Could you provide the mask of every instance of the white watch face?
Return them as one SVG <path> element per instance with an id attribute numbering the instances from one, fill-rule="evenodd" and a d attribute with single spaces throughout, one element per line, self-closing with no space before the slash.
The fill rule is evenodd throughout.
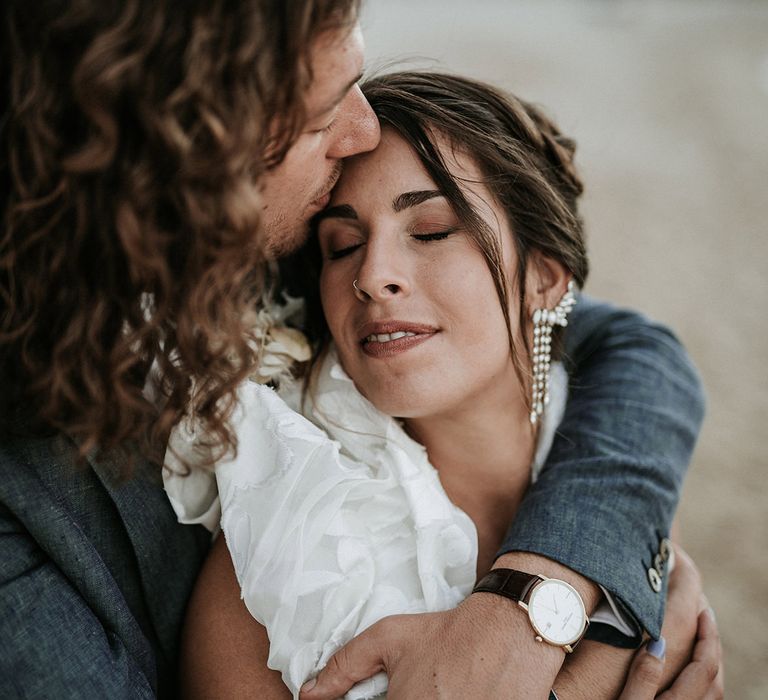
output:
<path id="1" fill-rule="evenodd" d="M 528 600 L 529 617 L 536 632 L 546 641 L 552 644 L 560 646 L 575 643 L 583 633 L 586 622 L 586 612 L 581 598 L 574 588 L 565 582 L 553 578 L 542 582 L 535 586 Z"/>

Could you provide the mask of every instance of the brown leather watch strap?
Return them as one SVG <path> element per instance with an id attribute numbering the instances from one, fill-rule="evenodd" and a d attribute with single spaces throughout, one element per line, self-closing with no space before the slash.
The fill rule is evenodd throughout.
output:
<path id="1" fill-rule="evenodd" d="M 475 585 L 473 592 L 489 592 L 504 596 L 518 602 L 524 601 L 533 586 L 544 580 L 541 576 L 510 569 L 497 568 L 492 570 L 487 574 Z"/>

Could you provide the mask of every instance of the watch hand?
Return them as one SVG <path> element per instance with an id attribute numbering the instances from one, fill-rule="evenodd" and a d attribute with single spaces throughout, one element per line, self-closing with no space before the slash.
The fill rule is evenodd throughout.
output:
<path id="1" fill-rule="evenodd" d="M 559 612 L 557 606 L 556 598 L 554 592 L 553 593 L 553 601 L 555 608 L 554 610 L 555 614 L 559 614 Z"/>

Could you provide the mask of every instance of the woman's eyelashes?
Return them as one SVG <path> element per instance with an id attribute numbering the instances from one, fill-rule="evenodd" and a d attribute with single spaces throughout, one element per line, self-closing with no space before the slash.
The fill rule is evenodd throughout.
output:
<path id="1" fill-rule="evenodd" d="M 415 232 L 410 235 L 418 241 L 426 242 L 443 240 L 447 238 L 459 229 L 456 227 L 452 227 L 439 231 L 419 233 Z"/>
<path id="2" fill-rule="evenodd" d="M 363 243 L 357 243 L 333 250 L 329 250 L 326 257 L 330 260 L 337 260 L 346 256 L 350 254 L 359 248 Z"/>
<path id="3" fill-rule="evenodd" d="M 332 218 L 321 221 L 318 228 L 318 238 L 322 255 L 325 260 L 333 261 L 344 257 L 355 251 L 364 243 L 365 239 L 359 226 L 343 219 L 336 220 Z"/>
<path id="4" fill-rule="evenodd" d="M 329 235 L 326 244 L 322 246 L 325 250 L 325 256 L 327 260 L 332 261 L 338 260 L 350 255 L 363 246 L 367 241 L 358 237 L 352 240 L 347 236 L 340 237 L 336 242 Z M 421 243 L 429 243 L 444 240 L 461 230 L 459 226 L 441 226 L 439 227 L 429 227 L 435 230 L 426 230 L 419 228 L 411 229 L 407 233 L 410 238 Z"/>

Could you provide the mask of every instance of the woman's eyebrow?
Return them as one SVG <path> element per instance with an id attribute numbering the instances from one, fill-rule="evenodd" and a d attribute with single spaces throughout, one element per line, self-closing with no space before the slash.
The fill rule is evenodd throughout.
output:
<path id="1" fill-rule="evenodd" d="M 407 208 L 413 207 L 435 197 L 444 197 L 443 193 L 437 190 L 421 190 L 417 191 L 406 192 L 399 195 L 393 200 L 392 205 L 394 212 L 399 212 Z"/>
<path id="2" fill-rule="evenodd" d="M 443 193 L 437 190 L 421 190 L 402 193 L 395 198 L 392 203 L 393 209 L 396 213 L 408 208 L 416 206 L 430 199 L 437 197 L 445 197 Z M 330 218 L 336 218 L 358 220 L 358 213 L 350 204 L 342 204 L 327 208 L 314 216 L 314 223 L 317 224 L 323 220 Z"/>
<path id="3" fill-rule="evenodd" d="M 356 211 L 351 205 L 345 204 L 340 205 L 333 206 L 319 212 L 314 218 L 314 223 L 317 224 L 321 221 L 328 218 L 337 218 L 358 220 L 358 215 Z"/>

